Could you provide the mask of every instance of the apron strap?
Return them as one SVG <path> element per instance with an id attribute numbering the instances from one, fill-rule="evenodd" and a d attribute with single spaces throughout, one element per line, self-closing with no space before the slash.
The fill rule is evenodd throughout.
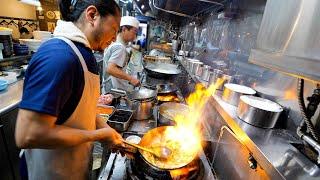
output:
<path id="1" fill-rule="evenodd" d="M 64 41 L 66 43 L 71 47 L 78 57 L 82 66 L 84 71 L 87 72 L 88 70 L 87 66 L 83 57 L 81 53 L 74 43 L 70 40 L 64 37 L 58 36 L 60 37 L 56 37 L 54 38 L 60 39 Z"/>

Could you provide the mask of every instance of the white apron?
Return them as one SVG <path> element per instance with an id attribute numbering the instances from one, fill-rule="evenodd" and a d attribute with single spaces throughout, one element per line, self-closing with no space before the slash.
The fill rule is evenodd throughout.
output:
<path id="1" fill-rule="evenodd" d="M 29 180 L 60 180 L 64 179 L 73 180 L 80 180 L 89 179 L 89 174 L 91 170 L 92 154 L 92 143 L 88 142 L 74 147 L 54 149 L 30 149 L 26 150 L 26 159 L 27 161 Z M 77 129 L 90 130 L 96 130 L 96 108 L 97 102 L 100 92 L 99 76 L 88 71 L 86 64 L 83 57 L 78 49 L 73 42 L 65 38 L 59 37 L 58 38 L 63 40 L 72 47 L 72 48 L 77 55 L 84 71 L 84 78 L 85 82 L 82 96 L 75 110 L 67 121 L 63 125 Z"/>

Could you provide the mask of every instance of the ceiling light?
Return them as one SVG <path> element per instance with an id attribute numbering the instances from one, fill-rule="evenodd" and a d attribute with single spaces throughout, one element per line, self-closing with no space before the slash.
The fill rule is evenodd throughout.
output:
<path id="1" fill-rule="evenodd" d="M 20 2 L 31 5 L 36 6 L 41 6 L 41 4 L 39 0 L 20 0 Z"/>
<path id="2" fill-rule="evenodd" d="M 144 9 L 146 7 L 143 5 L 142 4 L 141 9 Z"/>

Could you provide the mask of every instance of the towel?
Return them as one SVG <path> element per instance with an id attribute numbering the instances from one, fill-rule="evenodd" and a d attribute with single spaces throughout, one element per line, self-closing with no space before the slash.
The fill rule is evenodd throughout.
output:
<path id="1" fill-rule="evenodd" d="M 71 41 L 78 42 L 83 44 L 87 47 L 91 48 L 90 44 L 87 38 L 84 34 L 73 22 L 69 22 L 61 20 L 58 20 L 57 25 L 54 31 L 53 35 L 55 36 L 64 37 L 71 40 Z"/>

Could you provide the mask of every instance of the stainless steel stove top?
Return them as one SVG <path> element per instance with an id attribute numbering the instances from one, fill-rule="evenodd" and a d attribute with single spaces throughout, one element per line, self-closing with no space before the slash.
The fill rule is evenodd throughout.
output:
<path id="1" fill-rule="evenodd" d="M 130 160 L 125 157 L 123 157 L 119 154 L 113 153 L 111 153 L 106 164 L 102 165 L 100 174 L 98 179 L 101 180 L 123 180 L 130 179 L 128 175 L 127 166 L 129 161 Z M 142 137 L 146 132 L 158 126 L 158 107 L 157 105 L 154 109 L 153 113 L 153 117 L 147 120 L 134 120 L 130 125 L 127 131 L 122 133 L 122 136 L 125 138 L 130 135 L 137 135 Z M 201 179 L 206 180 L 213 180 L 217 179 L 204 153 L 202 151 L 199 156 L 204 168 L 203 178 Z M 180 91 L 177 91 L 177 95 L 179 96 L 179 100 L 182 96 L 183 97 Z M 184 102 L 184 100 L 182 97 L 183 101 L 181 102 Z"/>
<path id="2" fill-rule="evenodd" d="M 101 180 L 123 180 L 130 179 L 127 173 L 128 173 L 126 167 L 127 167 L 128 159 L 125 157 L 123 157 L 119 154 L 112 153 L 109 158 L 107 163 L 103 168 L 98 179 Z M 210 166 L 203 152 L 201 152 L 200 155 L 201 162 L 203 163 L 204 167 L 203 180 L 213 180 L 217 179 L 214 172 L 212 171 Z"/>

